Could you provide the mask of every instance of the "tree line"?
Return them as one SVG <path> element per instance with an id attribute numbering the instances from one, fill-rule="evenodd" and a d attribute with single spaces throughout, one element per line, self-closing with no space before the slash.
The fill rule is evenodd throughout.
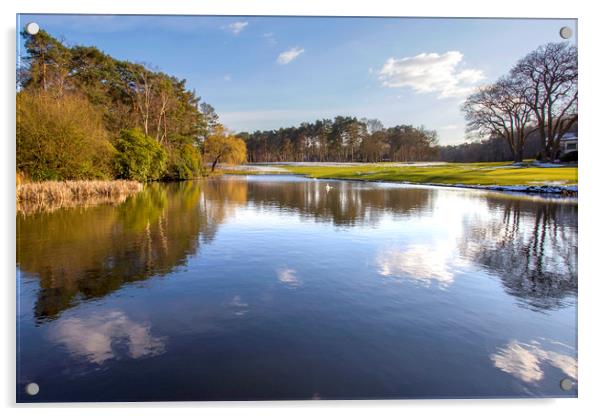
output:
<path id="1" fill-rule="evenodd" d="M 26 54 L 19 66 L 17 100 L 17 170 L 33 180 L 105 178 L 121 178 L 141 181 L 190 179 L 205 174 L 207 165 L 213 171 L 219 163 L 304 161 L 309 162 L 403 162 L 437 160 L 457 162 L 513 160 L 535 157 L 542 160 L 555 160 L 559 155 L 560 141 L 564 134 L 577 129 L 577 49 L 566 42 L 543 45 L 523 58 L 504 76 L 493 84 L 485 85 L 467 97 L 462 107 L 467 123 L 469 142 L 453 146 L 439 146 L 436 131 L 403 123 L 386 129 L 379 120 L 344 116 L 307 122 L 295 127 L 233 134 L 222 125 L 213 107 L 186 86 L 186 81 L 139 63 L 115 59 L 93 46 L 68 46 L 41 29 L 35 36 L 23 32 Z"/>
<path id="2" fill-rule="evenodd" d="M 401 125 L 385 128 L 379 120 L 353 117 L 338 116 L 333 119 L 324 119 L 309 123 L 303 123 L 296 127 L 281 128 L 277 130 L 256 131 L 252 133 L 243 132 L 237 135 L 246 142 L 249 162 L 279 162 L 284 161 L 307 162 L 370 162 L 393 161 L 402 162 L 409 161 L 432 160 L 437 157 L 437 135 L 435 131 L 409 125 Z"/>
<path id="3" fill-rule="evenodd" d="M 202 101 L 195 91 L 187 88 L 186 81 L 141 64 L 116 59 L 91 46 L 68 46 L 41 29 L 35 36 L 23 32 L 26 53 L 18 71 L 17 114 L 17 169 L 33 180 L 104 178 L 122 178 L 142 181 L 189 179 L 203 174 L 205 163 L 216 160 L 226 162 L 242 162 L 246 160 L 245 145 L 222 126 L 212 106 Z"/>
<path id="4" fill-rule="evenodd" d="M 484 85 L 468 96 L 462 106 L 467 123 L 467 142 L 457 145 L 439 146 L 436 131 L 410 125 L 401 125 L 385 128 L 379 120 L 339 116 L 293 127 L 238 134 L 246 142 L 249 162 L 313 161 L 354 162 L 373 162 L 390 161 L 403 162 L 433 160 L 456 162 L 500 161 L 512 160 L 518 163 L 527 157 L 548 161 L 559 158 L 561 139 L 568 132 L 576 132 L 578 125 L 578 79 L 577 48 L 566 42 L 545 44 L 519 60 L 507 74 L 492 84 Z"/>
<path id="5" fill-rule="evenodd" d="M 555 160 L 559 156 L 561 138 L 578 123 L 578 73 L 577 48 L 566 42 L 544 44 L 518 61 L 508 74 L 492 84 L 483 86 L 467 98 L 463 105 L 463 109 L 467 123 L 467 132 L 477 137 L 502 138 L 506 143 L 514 161 L 519 162 L 523 160 L 525 148 L 530 136 L 536 136 L 539 142 L 537 156 L 540 160 Z"/>

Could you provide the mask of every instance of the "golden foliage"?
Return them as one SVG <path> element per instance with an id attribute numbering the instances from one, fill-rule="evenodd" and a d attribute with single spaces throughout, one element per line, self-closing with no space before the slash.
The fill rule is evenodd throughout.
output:
<path id="1" fill-rule="evenodd" d="M 247 159 L 246 145 L 244 141 L 228 132 L 223 126 L 219 125 L 212 134 L 208 136 L 204 144 L 204 154 L 208 157 L 214 168 L 217 163 L 236 164 L 244 163 Z"/>

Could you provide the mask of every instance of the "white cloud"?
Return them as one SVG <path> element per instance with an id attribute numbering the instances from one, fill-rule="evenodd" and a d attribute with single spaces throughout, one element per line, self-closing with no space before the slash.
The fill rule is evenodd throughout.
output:
<path id="1" fill-rule="evenodd" d="M 237 21 L 226 26 L 226 29 L 230 31 L 235 35 L 237 35 L 243 31 L 249 23 L 245 21 Z"/>
<path id="2" fill-rule="evenodd" d="M 225 74 L 227 75 L 224 75 L 223 79 L 226 81 L 231 81 L 231 75 L 229 74 Z"/>
<path id="3" fill-rule="evenodd" d="M 290 49 L 279 54 L 278 59 L 277 57 L 277 62 L 282 65 L 290 63 L 292 61 L 298 57 L 298 56 L 304 52 L 304 49 L 302 49 L 298 47 L 295 47 Z"/>
<path id="4" fill-rule="evenodd" d="M 438 93 L 439 98 L 463 96 L 471 92 L 475 87 L 477 83 L 485 78 L 482 70 L 472 69 L 459 70 L 458 66 L 462 63 L 463 56 L 461 52 L 455 51 L 450 51 L 443 54 L 433 53 L 424 53 L 411 57 L 406 57 L 398 59 L 389 58 L 378 73 L 383 86 L 394 88 L 408 87 L 419 93 Z"/>

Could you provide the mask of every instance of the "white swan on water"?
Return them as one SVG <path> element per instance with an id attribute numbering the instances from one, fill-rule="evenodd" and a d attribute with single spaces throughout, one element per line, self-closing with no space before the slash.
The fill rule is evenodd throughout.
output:
<path id="1" fill-rule="evenodd" d="M 326 184 L 326 189 L 327 193 L 330 189 L 333 189 L 331 188 L 333 187 L 328 184 Z"/>

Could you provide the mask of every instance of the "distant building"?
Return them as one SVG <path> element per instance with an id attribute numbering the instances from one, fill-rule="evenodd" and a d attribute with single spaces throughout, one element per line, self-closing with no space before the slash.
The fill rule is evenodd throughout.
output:
<path id="1" fill-rule="evenodd" d="M 578 137 L 577 133 L 572 132 L 568 132 L 564 134 L 560 140 L 560 157 L 567 154 L 578 150 Z"/>

